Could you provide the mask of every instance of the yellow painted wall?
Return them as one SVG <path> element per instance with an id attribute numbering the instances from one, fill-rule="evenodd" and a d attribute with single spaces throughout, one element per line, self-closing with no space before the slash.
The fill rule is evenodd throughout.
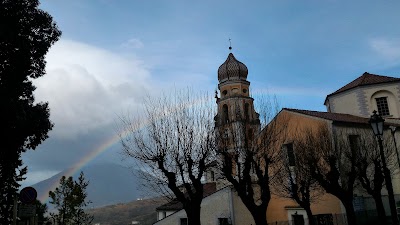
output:
<path id="1" fill-rule="evenodd" d="M 268 207 L 267 211 L 267 215 L 268 223 L 290 220 L 290 216 L 288 213 L 288 208 L 293 207 L 299 207 L 297 203 L 293 200 L 273 195 Z M 322 214 L 339 214 L 343 213 L 341 208 L 341 204 L 339 200 L 334 196 L 329 194 L 325 194 L 318 199 L 318 202 L 312 204 L 311 208 L 313 215 Z M 307 219 L 307 217 L 305 214 L 304 218 Z"/>
<path id="2" fill-rule="evenodd" d="M 300 134 L 301 136 L 303 130 L 310 129 L 316 129 L 320 126 L 325 124 L 329 127 L 331 126 L 331 122 L 327 120 L 317 118 L 301 114 L 287 111 L 283 110 L 278 114 L 277 119 L 281 120 L 281 124 L 285 125 L 288 132 L 286 134 L 286 140 L 282 141 L 288 143 L 294 141 Z M 290 216 L 288 213 L 288 207 L 294 207 L 299 205 L 296 202 L 290 199 L 280 197 L 273 195 L 268 207 L 267 212 L 267 218 L 269 223 L 279 221 L 285 221 L 290 220 Z M 317 202 L 313 203 L 311 207 L 314 214 L 322 214 L 329 213 L 336 214 L 343 213 L 340 201 L 334 195 L 326 194 L 321 196 Z"/>

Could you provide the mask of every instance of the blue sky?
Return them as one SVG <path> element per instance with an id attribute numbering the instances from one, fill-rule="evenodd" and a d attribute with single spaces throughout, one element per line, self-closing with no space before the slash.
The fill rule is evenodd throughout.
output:
<path id="1" fill-rule="evenodd" d="M 42 0 L 41 7 L 52 15 L 63 33 L 60 41 L 56 43 L 47 55 L 47 75 L 34 82 L 38 88 L 35 94 L 38 101 L 48 101 L 51 109 L 51 117 L 55 125 L 49 139 L 35 151 L 28 152 L 23 157 L 30 170 L 26 184 L 34 183 L 70 166 L 93 148 L 94 144 L 115 133 L 113 128 L 117 114 L 137 108 L 144 93 L 156 94 L 172 88 L 194 87 L 200 90 L 214 91 L 217 85 L 217 69 L 225 60 L 229 52 L 229 38 L 232 39 L 233 52 L 236 58 L 247 65 L 253 93 L 265 92 L 276 96 L 282 107 L 325 111 L 323 103 L 326 96 L 366 72 L 396 77 L 400 76 L 400 2 L 393 0 L 383 1 L 355 0 L 351 1 L 331 0 L 228 1 L 132 0 Z M 118 145 L 114 147 L 95 160 L 109 159 L 120 160 Z"/>

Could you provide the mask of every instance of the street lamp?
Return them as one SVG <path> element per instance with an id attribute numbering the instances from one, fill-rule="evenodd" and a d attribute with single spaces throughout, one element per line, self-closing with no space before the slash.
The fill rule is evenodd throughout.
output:
<path id="1" fill-rule="evenodd" d="M 389 202 L 391 212 L 392 224 L 397 225 L 399 224 L 399 219 L 398 221 L 396 206 L 395 202 L 393 189 L 391 177 L 389 169 L 387 168 L 385 155 L 384 154 L 382 141 L 384 120 L 374 109 L 373 114 L 370 118 L 369 122 L 371 126 L 375 136 L 377 137 L 379 145 L 380 155 L 382 163 L 383 170 L 385 178 L 386 186 L 388 192 Z"/>

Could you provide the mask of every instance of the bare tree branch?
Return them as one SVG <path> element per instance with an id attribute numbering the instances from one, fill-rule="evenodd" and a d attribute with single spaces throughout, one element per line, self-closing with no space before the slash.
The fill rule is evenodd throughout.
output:
<path id="1" fill-rule="evenodd" d="M 182 203 L 190 224 L 200 224 L 200 206 L 203 196 L 203 189 L 202 178 L 210 163 L 215 157 L 215 140 L 213 119 L 214 113 L 211 98 L 206 94 L 197 94 L 189 89 L 185 91 L 176 91 L 171 94 L 165 94 L 159 98 L 146 98 L 144 102 L 145 114 L 132 118 L 123 116 L 120 120 L 121 124 L 119 132 L 124 154 L 136 160 L 139 169 L 148 173 L 156 179 L 150 178 L 145 182 L 155 182 L 147 187 L 157 188 L 153 191 L 172 196 Z M 167 194 L 165 186 L 169 189 Z"/>
<path id="2" fill-rule="evenodd" d="M 271 196 L 270 184 L 279 170 L 281 159 L 280 154 L 280 147 L 285 141 L 287 129 L 287 121 L 284 117 L 276 118 L 275 116 L 279 111 L 279 107 L 276 102 L 267 97 L 261 99 L 259 108 L 261 115 L 253 111 L 253 115 L 246 116 L 239 104 L 235 105 L 235 115 L 228 124 L 221 119 L 221 115 L 218 115 L 216 129 L 218 144 L 218 152 L 222 159 L 221 165 L 221 169 L 224 176 L 233 186 L 244 204 L 253 216 L 254 220 L 257 225 L 267 225 L 266 212 Z"/>

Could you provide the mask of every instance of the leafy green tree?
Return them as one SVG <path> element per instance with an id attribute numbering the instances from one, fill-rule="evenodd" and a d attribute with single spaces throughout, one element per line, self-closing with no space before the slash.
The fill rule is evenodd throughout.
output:
<path id="1" fill-rule="evenodd" d="M 87 196 L 86 189 L 89 183 L 89 182 L 85 180 L 83 172 L 81 172 L 79 177 L 77 181 L 74 181 L 72 177 L 65 178 L 67 177 L 63 176 L 60 180 L 60 185 L 54 191 L 50 191 L 49 195 L 51 199 L 50 204 L 54 204 L 56 209 L 59 213 L 51 213 L 51 216 L 56 220 L 58 225 L 88 225 L 92 223 L 93 217 L 84 211 L 84 209 L 91 202 L 86 200 Z"/>
<path id="2" fill-rule="evenodd" d="M 0 120 L 1 143 L 2 145 L 0 159 L 0 182 L 3 186 L 0 190 L 0 224 L 10 224 L 12 217 L 13 200 L 19 187 L 18 182 L 24 179 L 27 169 L 22 166 L 21 154 L 29 149 L 34 149 L 44 140 L 48 137 L 47 133 L 52 129 L 53 125 L 49 119 L 49 108 L 47 103 L 35 103 L 33 93 L 35 89 L 32 80 L 45 75 L 45 56 L 49 49 L 59 38 L 61 34 L 51 16 L 46 12 L 38 8 L 39 0 L 0 0 L 0 101 L 2 105 Z"/>

